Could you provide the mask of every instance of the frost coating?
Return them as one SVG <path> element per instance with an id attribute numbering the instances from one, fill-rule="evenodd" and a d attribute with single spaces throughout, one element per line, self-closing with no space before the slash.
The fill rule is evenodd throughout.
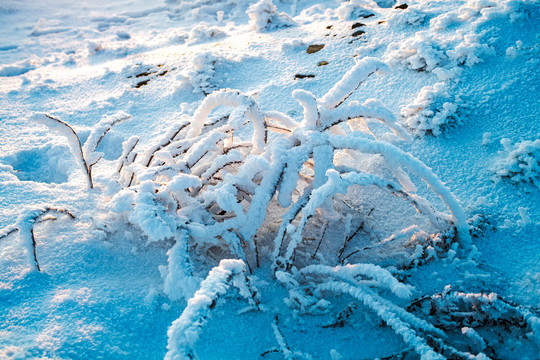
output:
<path id="1" fill-rule="evenodd" d="M 175 237 L 176 242 L 174 246 L 168 250 L 168 270 L 165 276 L 164 283 L 164 290 L 171 300 L 188 299 L 192 297 L 198 287 L 200 281 L 201 280 L 193 276 L 191 262 L 188 251 L 189 243 L 188 244 L 189 238 L 185 230 L 178 230 Z"/>
<path id="2" fill-rule="evenodd" d="M 134 224 L 138 225 L 151 242 L 162 240 L 173 236 L 176 225 L 176 221 L 174 217 L 167 212 L 166 206 L 157 199 L 154 184 L 150 181 L 146 181 L 138 188 L 138 193 L 135 199 L 135 205 L 132 212 L 129 216 L 129 220 Z"/>
<path id="3" fill-rule="evenodd" d="M 362 83 L 364 80 L 372 74 L 378 71 L 388 71 L 388 66 L 378 59 L 372 57 L 368 57 L 362 59 L 357 63 L 344 75 L 342 79 L 333 86 L 326 95 L 319 99 L 319 104 L 328 109 L 335 108 L 345 101 Z"/>

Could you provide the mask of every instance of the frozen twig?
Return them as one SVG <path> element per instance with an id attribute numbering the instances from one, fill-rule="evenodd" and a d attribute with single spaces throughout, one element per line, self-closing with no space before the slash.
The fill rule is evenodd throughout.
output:
<path id="1" fill-rule="evenodd" d="M 201 284 L 199 289 L 188 302 L 187 306 L 180 317 L 174 321 L 168 331 L 168 342 L 167 347 L 168 351 L 165 356 L 165 360 L 196 359 L 193 347 L 199 336 L 202 328 L 206 323 L 210 315 L 210 311 L 216 306 L 216 302 L 218 298 L 226 293 L 231 284 L 239 286 L 240 294 L 244 296 L 248 296 L 245 292 L 241 282 L 234 281 L 235 276 L 245 277 L 245 263 L 241 260 L 222 260 L 218 266 L 212 269 L 205 280 Z"/>
<path id="2" fill-rule="evenodd" d="M 274 333 L 276 339 L 278 343 L 280 352 L 281 352 L 286 360 L 294 360 L 293 352 L 291 350 L 285 339 L 283 334 L 280 328 L 279 327 L 279 319 L 277 315 L 276 314 L 274 321 L 272 322 L 272 326 Z"/>
<path id="3" fill-rule="evenodd" d="M 36 242 L 34 230 L 34 225 L 44 219 L 45 215 L 52 213 L 65 214 L 72 218 L 76 217 L 70 212 L 61 208 L 56 208 L 46 207 L 44 208 L 40 208 L 26 212 L 20 215 L 15 225 L 11 227 L 6 233 L 6 236 L 17 231 L 19 232 L 19 241 L 21 245 L 26 253 L 31 269 L 39 272 L 41 269 L 37 257 Z M 49 219 L 56 219 L 54 218 L 46 218 Z"/>

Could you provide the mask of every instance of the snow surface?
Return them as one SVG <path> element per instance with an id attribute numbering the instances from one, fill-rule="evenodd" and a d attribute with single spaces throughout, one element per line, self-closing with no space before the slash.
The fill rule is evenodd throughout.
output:
<path id="1" fill-rule="evenodd" d="M 449 357 L 435 352 L 437 340 L 458 348 L 460 358 L 537 359 L 540 351 L 540 118 L 540 3 L 536 0 L 376 0 L 192 0 L 47 1 L 2 0 L 0 8 L 0 359 L 156 359 L 160 358 L 239 359 L 373 359 L 404 355 L 406 359 Z M 470 304 L 475 310 L 468 319 L 460 320 Z M 308 45 L 325 45 L 311 54 Z M 415 308 L 430 300 L 432 309 Z"/>

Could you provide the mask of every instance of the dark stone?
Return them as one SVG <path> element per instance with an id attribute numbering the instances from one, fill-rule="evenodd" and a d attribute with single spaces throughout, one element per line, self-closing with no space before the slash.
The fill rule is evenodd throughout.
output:
<path id="1" fill-rule="evenodd" d="M 323 44 L 318 45 L 314 44 L 315 45 L 309 45 L 307 49 L 307 53 L 310 54 L 315 53 L 319 51 L 324 48 L 325 45 Z"/>
<path id="2" fill-rule="evenodd" d="M 135 88 L 139 88 L 148 84 L 150 80 L 151 79 L 149 79 L 141 81 L 135 85 Z"/>
<path id="3" fill-rule="evenodd" d="M 300 79 L 309 78 L 313 78 L 316 76 L 312 74 L 296 74 L 294 78 L 295 80 Z"/>

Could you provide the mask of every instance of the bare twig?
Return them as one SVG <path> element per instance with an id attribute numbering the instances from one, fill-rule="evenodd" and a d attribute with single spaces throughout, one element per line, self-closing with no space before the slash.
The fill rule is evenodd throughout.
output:
<path id="1" fill-rule="evenodd" d="M 326 221 L 324 225 L 324 226 L 321 237 L 316 248 L 314 253 L 313 254 L 311 258 L 314 259 L 315 259 L 316 256 L 320 246 L 323 240 L 328 227 L 328 221 Z"/>
<path id="2" fill-rule="evenodd" d="M 362 230 L 364 230 L 365 220 L 363 220 L 358 227 L 354 232 L 354 233 L 346 238 L 343 245 L 339 251 L 338 254 L 338 259 L 342 264 L 343 262 L 341 258 L 349 242 Z M 373 207 L 369 212 L 366 217 L 370 216 L 374 209 Z"/>
<path id="3" fill-rule="evenodd" d="M 351 302 L 346 308 L 339 313 L 337 318 L 336 321 L 330 324 L 321 326 L 324 328 L 329 328 L 344 327 L 344 326 L 346 322 L 357 308 L 358 306 L 353 302 Z"/>
<path id="4" fill-rule="evenodd" d="M 276 353 L 280 352 L 279 349 L 275 348 L 271 348 L 273 349 L 270 349 L 262 353 L 260 356 L 263 357 L 271 353 Z"/>

